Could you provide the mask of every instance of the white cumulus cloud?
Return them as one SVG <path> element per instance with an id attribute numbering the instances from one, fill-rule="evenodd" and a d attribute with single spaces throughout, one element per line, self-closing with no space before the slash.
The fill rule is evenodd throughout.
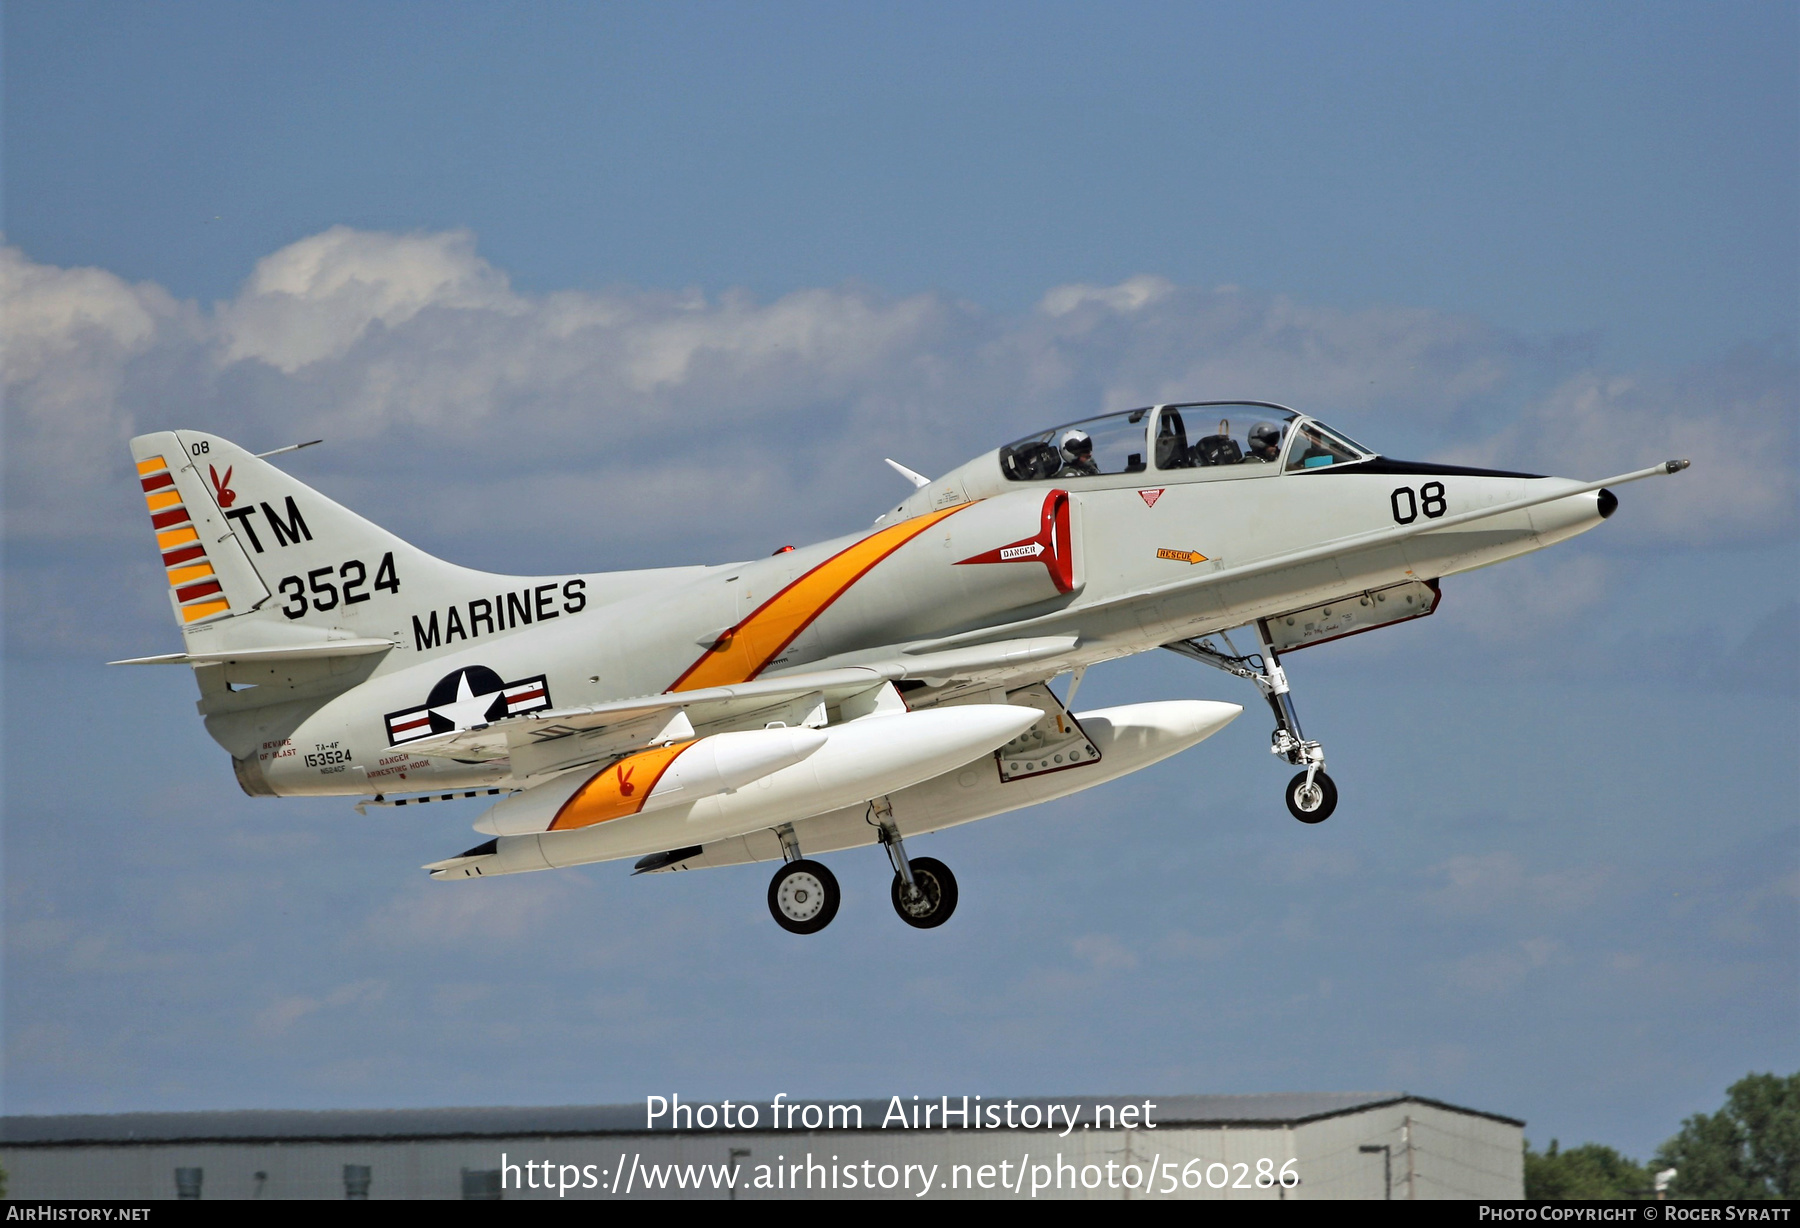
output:
<path id="1" fill-rule="evenodd" d="M 879 463 L 886 454 L 933 474 L 1029 430 L 1111 409 L 1178 399 L 1272 399 L 1322 414 L 1382 450 L 1593 477 L 1676 455 L 1692 456 L 1695 470 L 1629 507 L 1612 539 L 1728 543 L 1791 530 L 1796 372 L 1792 363 L 1761 351 L 1729 355 L 1708 369 L 1673 376 L 1601 370 L 1580 342 L 1528 340 L 1468 317 L 1411 307 L 1334 308 L 1232 287 L 1197 289 L 1146 274 L 1109 286 L 1052 286 L 1031 311 L 1008 316 L 933 293 L 894 298 L 859 285 L 803 289 L 766 302 L 746 294 L 628 288 L 520 294 L 463 231 L 395 235 L 334 226 L 261 259 L 233 299 L 205 307 L 99 269 L 61 268 L 0 248 L 0 308 L 5 324 L 6 534 L 9 552 L 11 634 L 41 645 L 138 645 L 161 630 L 158 602 L 118 600 L 118 573 L 154 563 L 124 454 L 130 434 L 178 426 L 215 430 L 258 449 L 324 436 L 330 446 L 304 454 L 304 478 L 428 547 L 477 566 L 566 568 L 725 560 L 856 527 L 906 493 Z"/>

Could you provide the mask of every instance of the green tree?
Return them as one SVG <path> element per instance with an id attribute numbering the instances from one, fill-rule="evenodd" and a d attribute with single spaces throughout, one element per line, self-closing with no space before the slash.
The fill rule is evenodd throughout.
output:
<path id="1" fill-rule="evenodd" d="M 1591 1142 L 1562 1152 L 1557 1140 L 1553 1139 L 1544 1153 L 1535 1152 L 1527 1140 L 1524 1159 L 1525 1198 L 1546 1200 L 1633 1199 L 1648 1197 L 1653 1182 L 1649 1170 L 1608 1146 Z"/>
<path id="2" fill-rule="evenodd" d="M 1783 1077 L 1769 1073 L 1748 1075 L 1728 1088 L 1726 1105 L 1717 1113 L 1689 1116 L 1679 1133 L 1660 1148 L 1655 1164 L 1679 1170 L 1669 1190 L 1672 1197 L 1696 1199 L 1767 1199 L 1800 1197 L 1800 1074 Z"/>

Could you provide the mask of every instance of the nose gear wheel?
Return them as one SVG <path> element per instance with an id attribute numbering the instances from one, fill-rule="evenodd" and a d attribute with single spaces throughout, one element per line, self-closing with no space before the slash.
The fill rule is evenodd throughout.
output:
<path id="1" fill-rule="evenodd" d="M 1285 797 L 1287 806 L 1293 817 L 1304 823 L 1312 824 L 1322 822 L 1331 816 L 1337 803 L 1337 788 L 1331 778 L 1322 771 L 1297 773 L 1287 786 Z"/>

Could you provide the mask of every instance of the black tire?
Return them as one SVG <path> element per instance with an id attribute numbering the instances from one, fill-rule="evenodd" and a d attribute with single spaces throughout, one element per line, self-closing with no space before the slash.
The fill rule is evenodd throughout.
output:
<path id="1" fill-rule="evenodd" d="M 835 877 L 827 867 L 815 861 L 800 859 L 786 864 L 776 872 L 769 885 L 768 904 L 772 916 L 783 929 L 796 934 L 812 934 L 824 929 L 836 917 L 841 901 L 841 892 Z"/>
<path id="2" fill-rule="evenodd" d="M 1300 793 L 1306 781 L 1306 772 L 1299 773 L 1288 784 L 1285 795 L 1286 804 L 1293 817 L 1304 823 L 1313 824 L 1322 822 L 1332 816 L 1339 797 L 1335 784 L 1325 772 L 1319 771 L 1313 777 L 1320 794 L 1319 803 L 1310 809 L 1304 808 Z"/>
<path id="3" fill-rule="evenodd" d="M 911 858 L 910 867 L 915 883 L 924 894 L 924 902 L 909 911 L 904 898 L 904 882 L 898 874 L 894 876 L 891 892 L 892 901 L 896 912 L 907 924 L 920 929 L 936 928 L 946 922 L 954 912 L 958 901 L 958 889 L 955 877 L 945 864 L 933 857 Z"/>

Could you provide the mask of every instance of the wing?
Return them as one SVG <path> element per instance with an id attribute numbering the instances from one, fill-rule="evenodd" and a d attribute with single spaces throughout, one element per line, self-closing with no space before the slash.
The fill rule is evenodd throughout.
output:
<path id="1" fill-rule="evenodd" d="M 617 700 L 604 703 L 523 714 L 472 729 L 449 732 L 406 744 L 409 753 L 465 761 L 512 760 L 514 778 L 529 785 L 572 768 L 608 759 L 648 746 L 735 728 L 754 728 L 779 720 L 791 725 L 824 724 L 828 707 L 838 707 L 846 717 L 898 702 L 890 683 L 917 679 L 938 686 L 950 681 L 993 680 L 997 685 L 1023 677 L 1047 676 L 1079 645 L 1078 637 L 1065 634 L 912 654 L 901 650 L 886 659 L 839 668 L 788 674 L 732 685 Z"/>

